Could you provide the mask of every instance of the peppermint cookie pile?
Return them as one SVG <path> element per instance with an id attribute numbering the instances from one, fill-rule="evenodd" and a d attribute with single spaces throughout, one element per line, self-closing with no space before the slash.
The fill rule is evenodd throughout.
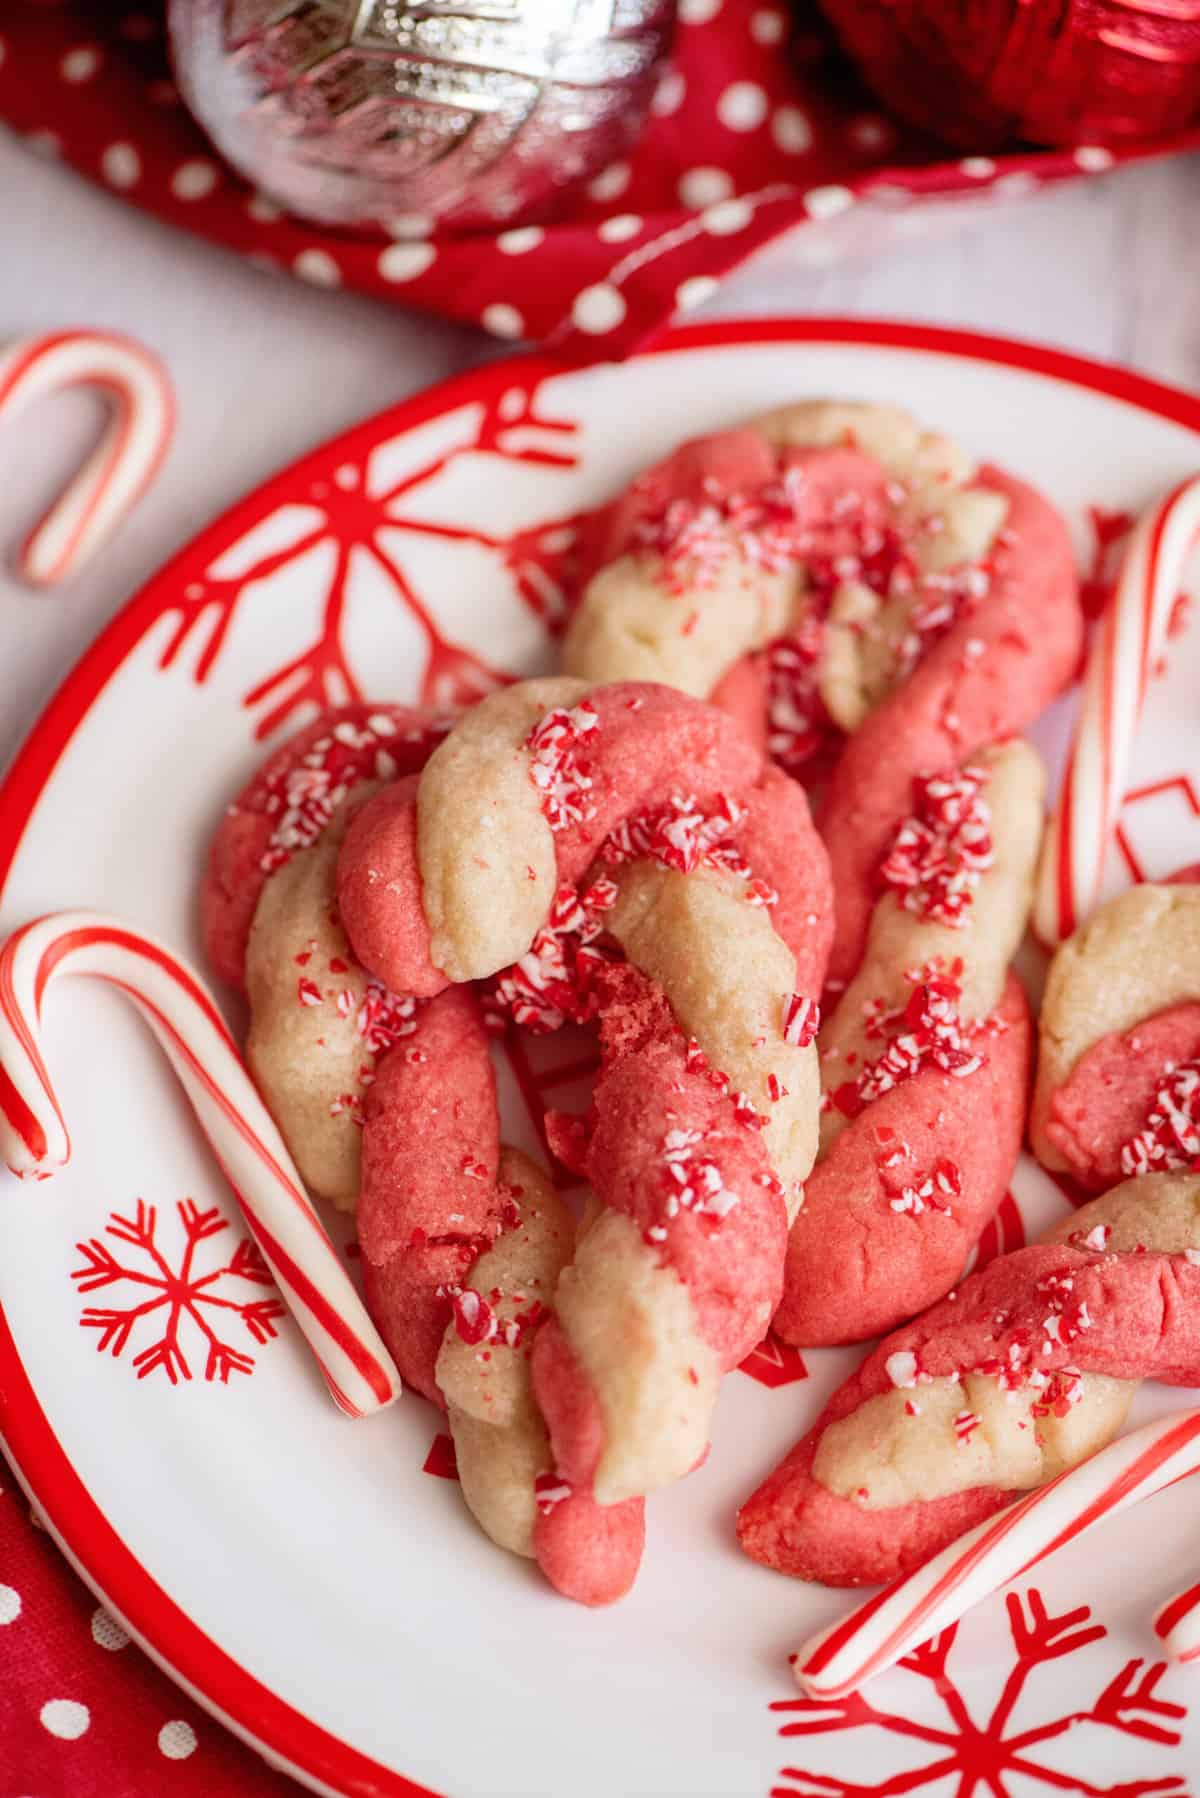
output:
<path id="1" fill-rule="evenodd" d="M 1027 932 L 1047 806 L 1044 768 L 1022 733 L 1075 677 L 1084 631 L 1067 527 L 1039 493 L 890 408 L 820 400 L 681 446 L 588 520 L 560 674 L 505 686 L 454 718 L 387 703 L 330 711 L 273 754 L 227 811 L 209 851 L 201 918 L 211 964 L 247 995 L 249 1068 L 309 1189 L 356 1218 L 368 1311 L 407 1387 L 446 1414 L 467 1505 L 497 1545 L 534 1560 L 554 1589 L 590 1606 L 612 1602 L 633 1584 L 646 1540 L 646 1500 L 705 1460 L 720 1382 L 768 1333 L 805 1348 L 883 1338 L 741 1510 L 736 1532 L 747 1555 L 786 1574 L 837 1584 L 869 1583 L 912 1569 L 1002 1505 L 1094 1453 L 1121 1429 L 1137 1380 L 1200 1383 L 1200 893 L 1187 875 L 1118 898 L 1057 951 L 1037 1024 L 1014 966 Z M 496 1033 L 550 1034 L 568 1025 L 593 1031 L 600 1059 L 586 1111 L 546 1114 L 543 1165 L 504 1143 L 489 1045 Z M 1028 1128 L 1041 1161 L 1097 1196 L 1042 1241 L 963 1276 L 1005 1193 Z"/>

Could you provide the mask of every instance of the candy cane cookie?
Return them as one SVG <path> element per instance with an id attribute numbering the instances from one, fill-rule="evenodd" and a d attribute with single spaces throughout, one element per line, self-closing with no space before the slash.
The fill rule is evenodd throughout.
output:
<path id="1" fill-rule="evenodd" d="M 432 997 L 452 983 L 498 976 L 497 993 L 523 1022 L 586 1010 L 601 1018 L 603 1065 L 579 1152 L 601 1199 L 557 1285 L 555 1312 L 535 1338 L 532 1375 L 564 1489 L 614 1507 L 682 1476 L 705 1451 L 718 1378 L 762 1336 L 779 1294 L 788 1219 L 817 1148 L 817 1077 L 811 1035 L 830 922 L 824 859 L 798 788 L 770 768 L 729 717 L 678 692 L 634 682 L 592 689 L 561 680 L 526 682 L 485 699 L 446 739 L 415 786 L 398 783 L 367 802 L 350 823 L 340 855 L 339 912 L 362 962 L 390 986 Z"/>
<path id="2" fill-rule="evenodd" d="M 358 964 L 336 911 L 336 869 L 343 837 L 354 814 L 387 780 L 402 784 L 447 731 L 443 721 L 401 708 L 352 708 L 324 716 L 274 755 L 225 815 L 210 855 L 201 908 L 206 938 L 222 970 L 241 977 L 251 1009 L 247 1054 L 256 1079 L 311 1188 L 356 1213 L 368 1309 L 407 1383 L 451 1415 L 467 1464 L 464 1493 L 483 1528 L 504 1547 L 534 1553 L 531 1530 L 513 1533 L 512 1514 L 535 1511 L 538 1498 L 530 1444 L 542 1428 L 528 1393 L 502 1432 L 481 1434 L 456 1345 L 485 1366 L 504 1355 L 515 1370 L 520 1323 L 497 1313 L 486 1295 L 504 1283 L 504 1270 L 546 1290 L 539 1309 L 548 1307 L 559 1264 L 535 1271 L 553 1247 L 554 1232 L 538 1228 L 548 1209 L 544 1177 L 522 1162 L 522 1180 L 502 1176 L 498 1114 L 486 1032 L 472 990 L 456 985 L 427 1000 L 392 994 Z M 588 1605 L 621 1597 L 637 1572 L 644 1532 L 640 1506 L 621 1506 L 602 1516 L 582 1493 L 564 1506 L 535 1551 L 556 1587 Z M 454 1370 L 455 1406 L 441 1388 L 442 1366 Z M 528 1389 L 530 1340 L 522 1351 L 521 1381 Z M 532 1211 L 519 1201 L 523 1190 L 536 1194 Z"/>
<path id="3" fill-rule="evenodd" d="M 1041 1244 L 996 1259 L 923 1316 L 888 1336 L 835 1393 L 813 1428 L 749 1499 L 738 1517 L 739 1539 L 751 1558 L 794 1576 L 836 1585 L 879 1583 L 917 1566 L 1022 1492 L 1040 1486 L 1112 1440 L 1124 1423 L 1136 1382 L 1147 1377 L 1182 1386 L 1200 1383 L 1200 1179 L 1189 1173 L 1150 1173 L 1128 1180 L 1061 1221 Z"/>
<path id="4" fill-rule="evenodd" d="M 588 555 L 591 572 L 563 645 L 566 672 L 591 680 L 656 679 L 730 706 L 789 773 L 835 760 L 820 823 L 831 854 L 838 909 L 830 978 L 848 982 L 862 957 L 878 865 L 896 826 L 909 812 L 913 777 L 958 766 L 975 750 L 1024 729 L 1070 679 L 1081 651 L 1082 620 L 1068 534 L 1061 517 L 1033 489 L 994 467 L 974 468 L 960 449 L 889 407 L 817 401 L 782 408 L 743 428 L 686 444 L 639 480 L 594 523 Z"/>
<path id="5" fill-rule="evenodd" d="M 1124 1176 L 1151 1170 L 1194 1168 L 1200 1160 L 1200 890 L 1195 869 L 1187 869 L 1168 882 L 1140 884 L 1109 902 L 1058 949 L 1050 965 L 1039 1023 L 1039 1065 L 1031 1121 L 1031 1142 L 1038 1157 L 1049 1170 L 1068 1172 L 1089 1190 L 1102 1189 Z"/>
<path id="6" fill-rule="evenodd" d="M 1037 753 L 1018 738 L 975 755 L 966 765 L 914 781 L 914 813 L 900 823 L 882 865 L 865 957 L 818 1040 L 825 1102 L 820 1153 L 790 1233 L 784 1291 L 774 1328 L 785 1340 L 807 1346 L 858 1340 L 881 1333 L 941 1297 L 957 1279 L 973 1244 L 1003 1197 L 1023 1139 L 1033 1042 L 1028 1006 L 1009 965 L 1025 931 L 1041 829 L 1044 777 Z"/>

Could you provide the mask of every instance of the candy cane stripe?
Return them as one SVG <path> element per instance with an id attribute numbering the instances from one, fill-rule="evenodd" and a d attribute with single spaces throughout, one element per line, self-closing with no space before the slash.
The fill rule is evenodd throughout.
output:
<path id="1" fill-rule="evenodd" d="M 1063 777 L 1058 805 L 1045 836 L 1035 896 L 1034 930 L 1049 948 L 1068 938 L 1097 901 L 1106 855 L 1122 804 L 1137 727 L 1153 668 L 1164 647 L 1176 595 L 1200 531 L 1200 479 L 1199 475 L 1181 483 L 1140 520 L 1129 544 L 1113 598 L 1098 628 L 1087 665 L 1078 723 Z"/>
<path id="2" fill-rule="evenodd" d="M 24 340 L 0 357 L 0 420 L 16 415 L 45 395 L 80 385 L 94 388 L 112 402 L 112 419 L 101 441 L 77 475 L 31 531 L 18 555 L 18 570 L 31 585 L 49 586 L 76 572 L 121 523 L 154 479 L 168 448 L 174 429 L 174 400 L 170 383 L 161 361 L 143 345 L 116 333 L 81 331 L 62 331 Z"/>
<path id="3" fill-rule="evenodd" d="M 68 1130 L 38 1044 L 42 1007 L 48 984 L 58 975 L 89 975 L 115 987 L 135 1004 L 165 1051 L 285 1299 L 314 1352 L 335 1401 L 351 1415 L 365 1415 L 390 1403 L 401 1391 L 397 1372 L 320 1223 L 275 1125 L 257 1093 L 214 1002 L 192 971 L 158 942 L 99 914 L 65 913 L 38 920 L 14 933 L 0 949 L 0 1152 L 14 1174 L 44 1178 L 70 1160 Z"/>

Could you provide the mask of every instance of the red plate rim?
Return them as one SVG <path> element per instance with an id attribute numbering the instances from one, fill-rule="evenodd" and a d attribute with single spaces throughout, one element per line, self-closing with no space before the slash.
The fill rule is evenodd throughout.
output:
<path id="1" fill-rule="evenodd" d="M 348 1798 L 430 1798 L 429 1791 L 365 1756 L 285 1703 L 192 1623 L 115 1532 L 80 1481 L 42 1410 L 0 1307 L 0 1438 L 21 1482 L 79 1574 L 157 1663 L 223 1722 L 277 1765 Z M 280 500 L 332 453 L 349 455 L 379 440 L 383 426 L 398 435 L 463 404 L 500 391 L 518 374 L 528 383 L 576 371 L 578 366 L 536 353 L 485 364 L 422 391 L 321 445 L 285 467 L 215 519 L 145 583 L 86 650 L 36 721 L 0 787 L 0 899 L 29 819 L 58 761 L 101 690 L 192 574 L 243 521 L 248 529 L 278 489 Z M 1115 365 L 1030 342 L 909 322 L 870 319 L 766 317 L 715 321 L 674 328 L 631 360 L 723 346 L 798 342 L 899 349 L 980 360 L 1070 383 L 1139 408 L 1200 433 L 1200 397 Z"/>

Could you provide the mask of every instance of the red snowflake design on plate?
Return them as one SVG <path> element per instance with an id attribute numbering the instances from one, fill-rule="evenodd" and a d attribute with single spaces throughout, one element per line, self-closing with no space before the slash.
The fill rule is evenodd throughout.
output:
<path id="1" fill-rule="evenodd" d="M 1114 834 L 1116 845 L 1133 881 L 1140 882 L 1155 878 L 1200 857 L 1200 794 L 1190 775 L 1182 773 L 1159 779 L 1127 792 Z"/>
<path id="2" fill-rule="evenodd" d="M 243 706 L 256 713 L 255 737 L 264 739 L 303 711 L 343 704 L 364 697 L 346 643 L 351 572 L 358 566 L 382 578 L 423 636 L 426 654 L 417 694 L 420 703 L 444 707 L 468 706 L 513 677 L 442 634 L 433 602 L 423 595 L 395 549 L 396 537 L 436 539 L 492 552 L 522 605 L 554 635 L 566 621 L 573 558 L 583 514 L 571 513 L 497 535 L 467 523 L 445 523 L 434 503 L 426 516 L 413 499 L 456 462 L 472 455 L 567 471 L 579 462 L 571 440 L 579 428 L 573 420 L 548 416 L 537 409 L 538 379 L 525 386 L 516 381 L 480 405 L 473 430 L 398 479 L 375 486 L 370 466 L 384 446 L 375 445 L 362 465 L 347 462 L 294 495 L 293 505 L 311 514 L 282 546 L 269 548 L 235 574 L 222 574 L 220 561 L 184 586 L 174 609 L 177 622 L 160 655 L 159 667 L 171 668 L 193 636 L 202 639 L 194 674 L 199 685 L 209 678 L 225 646 L 238 609 L 258 586 L 287 567 L 318 556 L 326 560 L 317 637 L 297 656 L 269 672 L 243 696 Z"/>
<path id="3" fill-rule="evenodd" d="M 121 1259 L 99 1236 L 75 1245 L 85 1264 L 71 1272 L 81 1295 L 108 1287 L 124 1287 L 126 1304 L 84 1308 L 79 1321 L 82 1328 L 97 1331 L 96 1349 L 119 1358 L 137 1334 L 154 1337 L 131 1360 L 139 1380 L 161 1370 L 173 1385 L 191 1379 L 191 1343 L 204 1353 L 204 1380 L 227 1383 L 231 1373 L 252 1373 L 255 1357 L 225 1340 L 218 1327 L 238 1323 L 252 1341 L 260 1346 L 276 1336 L 275 1322 L 285 1314 L 279 1297 L 254 1297 L 245 1289 L 273 1287 L 273 1281 L 257 1245 L 249 1238 L 238 1239 L 225 1261 L 202 1272 L 198 1255 L 200 1245 L 224 1234 L 231 1226 L 216 1207 L 201 1211 L 190 1197 L 175 1204 L 184 1240 L 177 1268 L 172 1266 L 161 1245 L 158 1210 L 139 1198 L 133 1219 L 112 1212 L 104 1232 L 137 1253 Z"/>
<path id="4" fill-rule="evenodd" d="M 738 1370 L 767 1388 L 779 1388 L 808 1378 L 808 1370 L 801 1351 L 769 1333 L 739 1365 Z"/>
<path id="5" fill-rule="evenodd" d="M 837 1701 L 800 1698 L 772 1703 L 772 1711 L 792 1718 L 778 1732 L 787 1739 L 870 1731 L 871 1767 L 876 1767 L 881 1735 L 927 1746 L 930 1759 L 915 1767 L 910 1747 L 901 1772 L 865 1783 L 844 1775 L 795 1766 L 782 1767 L 770 1798 L 894 1798 L 913 1792 L 951 1792 L 954 1798 L 1022 1798 L 1040 1786 L 1085 1798 L 1148 1798 L 1149 1793 L 1184 1793 L 1185 1774 L 1168 1770 L 1156 1776 L 1098 1785 L 1092 1776 L 1107 1754 L 1094 1732 L 1108 1732 L 1146 1744 L 1146 1756 L 1179 1746 L 1186 1706 L 1158 1696 L 1166 1662 L 1145 1666 L 1139 1657 L 1126 1662 L 1092 1700 L 1035 1726 L 1013 1729 L 1014 1714 L 1037 1670 L 1102 1640 L 1108 1633 L 1085 1605 L 1055 1618 L 1049 1615 L 1037 1588 L 1005 1598 L 1014 1659 L 988 1717 L 977 1723 L 949 1666 L 958 1626 L 946 1630 L 905 1657 L 898 1668 L 913 1676 L 901 1709 L 886 1709 L 861 1692 Z M 1079 1772 L 1064 1771 L 1059 1753 L 1042 1751 L 1066 1736 L 1078 1751 Z M 868 1741 L 855 1734 L 852 1766 L 862 1768 Z M 895 1689 L 895 1674 L 869 1690 Z M 1082 1693 L 1081 1676 L 1072 1689 Z"/>

